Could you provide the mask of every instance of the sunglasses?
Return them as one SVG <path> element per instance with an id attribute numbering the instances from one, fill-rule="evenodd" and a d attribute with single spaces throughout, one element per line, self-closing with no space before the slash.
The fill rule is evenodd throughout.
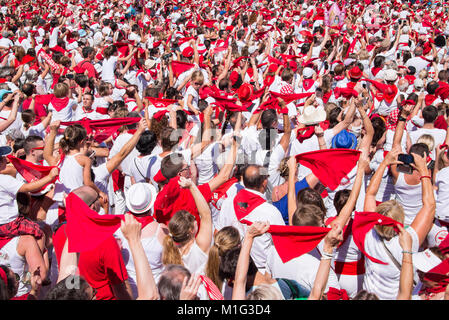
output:
<path id="1" fill-rule="evenodd" d="M 96 199 L 89 204 L 89 207 L 93 205 L 100 197 L 100 196 L 97 192 L 97 196 Z"/>
<path id="2" fill-rule="evenodd" d="M 31 149 L 32 150 L 43 150 L 44 148 L 44 146 L 40 147 L 36 147 Z"/>

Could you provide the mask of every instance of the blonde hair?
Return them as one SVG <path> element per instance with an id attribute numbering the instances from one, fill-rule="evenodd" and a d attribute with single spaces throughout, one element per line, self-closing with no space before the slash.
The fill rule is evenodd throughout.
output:
<path id="1" fill-rule="evenodd" d="M 428 71 L 424 69 L 423 69 L 419 72 L 418 77 L 423 80 L 427 78 L 428 76 Z"/>
<path id="2" fill-rule="evenodd" d="M 57 83 L 54 88 L 54 96 L 57 98 L 63 98 L 68 96 L 69 92 L 69 86 L 65 83 Z"/>
<path id="3" fill-rule="evenodd" d="M 390 200 L 382 203 L 377 206 L 375 212 L 379 213 L 396 221 L 402 223 L 404 222 L 404 212 L 403 208 L 401 204 L 395 200 Z M 380 237 L 388 241 L 393 238 L 396 234 L 393 227 L 377 225 L 373 227 Z"/>
<path id="4" fill-rule="evenodd" d="M 194 216 L 187 211 L 183 210 L 180 210 L 172 217 L 168 225 L 169 233 L 164 239 L 163 244 L 162 263 L 165 265 L 170 264 L 174 264 L 183 265 L 182 258 L 181 254 L 176 244 L 181 244 L 185 243 L 191 239 L 195 219 Z"/>
<path id="5" fill-rule="evenodd" d="M 360 60 L 368 60 L 370 56 L 368 51 L 365 49 L 361 49 L 358 54 L 359 61 Z"/>
<path id="6" fill-rule="evenodd" d="M 432 151 L 434 149 L 435 145 L 435 140 L 432 135 L 427 134 L 423 134 L 417 141 L 417 143 L 423 143 L 427 145 L 429 149 L 429 151 Z"/>
<path id="7" fill-rule="evenodd" d="M 447 156 L 445 159 L 446 152 L 444 151 L 440 153 L 438 159 L 438 165 L 437 167 L 438 171 L 439 171 L 448 166 L 448 160 Z"/>
<path id="8" fill-rule="evenodd" d="M 288 178 L 289 174 L 288 162 L 289 158 L 290 157 L 287 157 L 282 159 L 279 165 L 278 170 L 280 172 L 280 176 L 284 178 L 284 179 Z"/>
<path id="9" fill-rule="evenodd" d="M 204 77 L 201 71 L 199 70 L 193 72 L 191 78 L 191 82 L 199 81 L 200 82 L 204 83 Z"/>
<path id="10" fill-rule="evenodd" d="M 209 252 L 208 260 L 206 264 L 205 270 L 206 276 L 210 278 L 214 282 L 216 286 L 221 290 L 223 282 L 219 274 L 219 268 L 221 257 L 229 250 L 236 247 L 240 244 L 240 236 L 239 232 L 236 228 L 231 226 L 227 226 L 222 229 L 215 234 L 214 239 L 214 243 Z"/>
<path id="11" fill-rule="evenodd" d="M 276 288 L 271 285 L 266 284 L 262 284 L 258 286 L 257 287 L 257 288 L 247 295 L 247 300 L 284 300 L 284 298 L 282 294 L 279 289 Z"/>

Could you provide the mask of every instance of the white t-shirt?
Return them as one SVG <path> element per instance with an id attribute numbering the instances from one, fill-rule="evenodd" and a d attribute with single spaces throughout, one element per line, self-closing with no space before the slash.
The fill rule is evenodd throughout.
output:
<path id="1" fill-rule="evenodd" d="M 425 134 L 427 134 L 433 136 L 435 142 L 434 146 L 436 147 L 430 152 L 430 156 L 434 161 L 435 157 L 435 148 L 439 145 L 444 143 L 446 135 L 446 130 L 442 129 L 435 128 L 433 129 L 419 128 L 418 130 L 411 132 L 409 132 L 409 136 L 412 144 L 416 143 L 421 136 Z"/>
<path id="2" fill-rule="evenodd" d="M 0 225 L 11 222 L 17 218 L 19 214 L 18 209 L 16 198 L 17 193 L 24 183 L 10 176 L 11 175 L 0 174 Z"/>
<path id="3" fill-rule="evenodd" d="M 104 58 L 102 66 L 101 79 L 112 84 L 115 84 L 115 77 L 114 72 L 116 67 L 117 61 L 117 56 L 112 56 L 108 59 Z"/>
<path id="4" fill-rule="evenodd" d="M 386 252 L 379 236 L 376 231 L 373 229 L 367 233 L 365 240 L 365 252 L 372 257 L 387 263 L 389 265 L 385 265 L 373 262 L 367 258 L 365 260 L 366 271 L 364 281 L 363 288 L 369 292 L 374 293 L 382 300 L 396 300 L 399 287 L 400 271 L 391 260 Z M 384 241 L 386 246 L 398 262 L 402 262 L 402 249 L 399 243 L 399 237 L 397 235 L 389 241 Z M 419 241 L 417 233 L 412 227 L 408 227 L 406 230 L 411 235 L 412 241 L 412 252 L 417 252 L 419 247 Z"/>
<path id="5" fill-rule="evenodd" d="M 110 151 L 109 158 L 110 159 L 115 155 L 120 152 L 120 151 L 125 144 L 134 136 L 126 132 L 119 135 L 114 142 L 114 143 Z M 131 176 L 130 168 L 131 162 L 133 159 L 139 155 L 139 153 L 135 147 L 126 158 L 121 162 L 122 173 L 126 175 Z"/>

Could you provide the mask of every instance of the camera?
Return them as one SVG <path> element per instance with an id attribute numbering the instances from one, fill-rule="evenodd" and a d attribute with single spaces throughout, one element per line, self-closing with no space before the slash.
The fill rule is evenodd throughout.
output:
<path id="1" fill-rule="evenodd" d="M 163 61 L 164 60 L 168 60 L 171 56 L 173 54 L 170 53 L 168 53 L 162 56 Z"/>
<path id="2" fill-rule="evenodd" d="M 414 159 L 412 155 L 406 154 L 399 154 L 398 157 L 398 161 L 402 162 L 404 164 L 398 164 L 397 166 L 397 170 L 400 172 L 407 174 L 412 174 L 413 170 L 413 168 L 410 164 L 414 163 Z"/>

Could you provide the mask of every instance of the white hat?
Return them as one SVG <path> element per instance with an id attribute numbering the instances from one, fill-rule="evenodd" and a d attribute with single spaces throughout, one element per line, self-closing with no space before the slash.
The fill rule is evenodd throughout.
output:
<path id="1" fill-rule="evenodd" d="M 298 122 L 305 125 L 314 125 L 326 120 L 326 112 L 323 107 L 320 107 L 308 106 L 304 108 L 303 114 L 301 114 L 298 118 Z"/>
<path id="2" fill-rule="evenodd" d="M 418 78 L 416 79 L 415 79 L 414 83 L 414 87 L 417 88 L 417 87 L 422 88 L 424 87 L 424 83 L 422 79 Z"/>
<path id="3" fill-rule="evenodd" d="M 396 71 L 392 69 L 388 69 L 384 71 L 384 80 L 389 81 L 396 81 L 396 80 L 398 76 Z"/>
<path id="4" fill-rule="evenodd" d="M 146 61 L 145 59 L 145 66 L 147 69 L 151 69 L 156 63 L 156 61 L 151 59 L 147 59 Z"/>
<path id="5" fill-rule="evenodd" d="M 310 78 L 314 75 L 315 71 L 311 68 L 310 67 L 306 67 L 305 69 L 304 67 L 303 74 L 304 78 Z"/>
<path id="6" fill-rule="evenodd" d="M 125 198 L 126 205 L 128 209 L 132 212 L 136 214 L 141 214 L 146 212 L 150 210 L 153 206 L 157 196 L 157 192 L 154 186 L 148 183 L 136 183 L 131 186 L 126 193 Z"/>
<path id="7" fill-rule="evenodd" d="M 294 17 L 293 15 L 293 21 L 299 21 L 300 20 L 300 16 L 299 15 L 295 15 Z"/>
<path id="8" fill-rule="evenodd" d="M 253 54 L 257 49 L 258 47 L 254 45 L 252 47 L 251 45 L 248 49 L 248 52 L 249 54 Z"/>
<path id="9" fill-rule="evenodd" d="M 423 272 L 427 272 L 432 269 L 438 265 L 442 262 L 440 258 L 435 255 L 430 249 L 426 249 L 425 251 L 419 252 L 413 255 L 413 264 L 415 268 Z"/>
<path id="10" fill-rule="evenodd" d="M 404 26 L 402 30 L 402 31 L 406 33 L 407 32 L 409 32 L 409 27 L 408 26 Z"/>

